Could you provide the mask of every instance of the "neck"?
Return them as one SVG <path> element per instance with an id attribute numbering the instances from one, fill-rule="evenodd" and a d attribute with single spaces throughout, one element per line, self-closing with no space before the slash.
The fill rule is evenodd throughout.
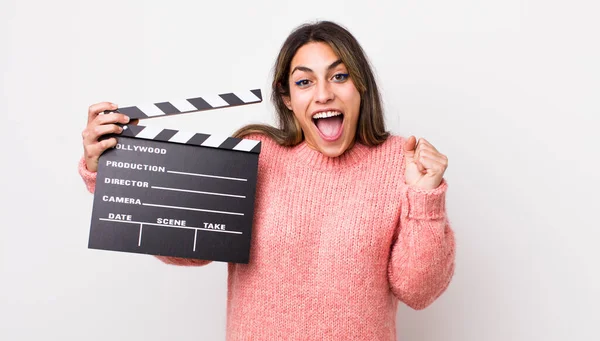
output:
<path id="1" fill-rule="evenodd" d="M 311 167 L 324 169 L 335 168 L 343 168 L 354 165 L 365 157 L 368 147 L 354 141 L 352 143 L 342 154 L 336 157 L 329 157 L 323 154 L 317 149 L 316 149 L 305 140 L 299 144 L 292 148 L 297 157 L 305 164 Z"/>

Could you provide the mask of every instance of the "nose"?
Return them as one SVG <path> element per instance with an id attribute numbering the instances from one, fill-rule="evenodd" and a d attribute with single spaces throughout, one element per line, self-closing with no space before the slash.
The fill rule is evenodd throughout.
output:
<path id="1" fill-rule="evenodd" d="M 331 88 L 331 85 L 326 81 L 321 81 L 323 82 L 318 82 L 316 88 L 315 100 L 317 103 L 324 104 L 334 99 L 334 94 Z"/>

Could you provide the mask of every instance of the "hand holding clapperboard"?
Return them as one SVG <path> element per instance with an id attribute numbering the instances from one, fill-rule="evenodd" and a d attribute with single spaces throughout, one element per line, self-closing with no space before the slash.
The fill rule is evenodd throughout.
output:
<path id="1" fill-rule="evenodd" d="M 248 263 L 260 145 L 259 141 L 131 125 L 122 125 L 122 133 L 110 136 L 117 137 L 117 145 L 105 151 L 98 160 L 98 168 L 88 248 L 241 263 Z M 261 90 L 251 90 L 148 105 L 124 107 L 112 111 L 127 115 L 131 119 L 140 119 L 258 103 L 262 101 Z"/>

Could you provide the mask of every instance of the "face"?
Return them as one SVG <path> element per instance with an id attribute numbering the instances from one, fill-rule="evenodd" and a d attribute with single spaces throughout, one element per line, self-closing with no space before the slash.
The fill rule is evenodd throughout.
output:
<path id="1" fill-rule="evenodd" d="M 292 59 L 289 78 L 290 90 L 290 97 L 283 97 L 287 107 L 292 110 L 302 129 L 308 146 L 330 157 L 337 157 L 353 146 L 355 138 L 361 99 L 360 95 L 349 75 L 348 70 L 328 44 L 320 42 L 312 42 L 301 47 Z"/>

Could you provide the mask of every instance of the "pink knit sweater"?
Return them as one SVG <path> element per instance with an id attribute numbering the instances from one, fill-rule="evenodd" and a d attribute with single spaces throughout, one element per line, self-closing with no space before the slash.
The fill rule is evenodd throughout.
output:
<path id="1" fill-rule="evenodd" d="M 378 147 L 367 147 L 358 143 L 339 158 L 328 158 L 308 147 L 305 142 L 295 147 L 281 147 L 265 136 L 255 135 L 249 137 L 263 142 L 259 163 L 254 221 L 249 264 L 228 264 L 227 340 L 396 340 L 395 320 L 398 300 L 416 309 L 423 309 L 433 302 L 448 286 L 454 271 L 455 241 L 445 210 L 446 180 L 435 190 L 423 190 L 406 185 L 404 181 L 403 138 L 394 136 Z M 180 265 L 204 265 L 210 262 L 169 257 L 157 257 L 166 263 Z M 95 173 L 88 172 L 82 159 L 79 166 L 80 173 L 92 193 L 95 186 Z"/>

